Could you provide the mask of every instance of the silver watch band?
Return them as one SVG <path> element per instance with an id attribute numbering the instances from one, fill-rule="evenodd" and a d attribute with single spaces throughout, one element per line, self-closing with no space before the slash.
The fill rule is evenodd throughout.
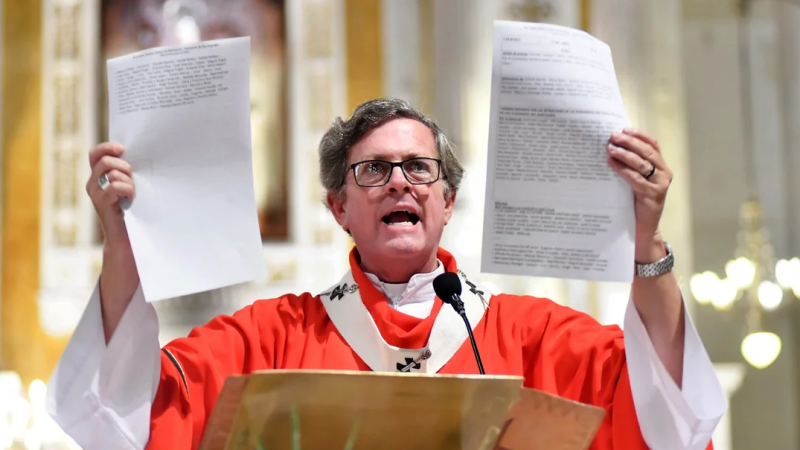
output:
<path id="1" fill-rule="evenodd" d="M 674 266 L 674 257 L 672 249 L 668 242 L 665 241 L 664 244 L 668 254 L 663 258 L 655 262 L 643 264 L 636 262 L 636 275 L 640 277 L 652 277 L 664 274 L 672 270 Z"/>

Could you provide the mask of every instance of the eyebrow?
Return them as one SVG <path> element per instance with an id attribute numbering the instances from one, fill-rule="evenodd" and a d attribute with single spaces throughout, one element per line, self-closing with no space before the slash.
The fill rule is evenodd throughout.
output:
<path id="1" fill-rule="evenodd" d="M 387 153 L 374 152 L 376 153 L 369 153 L 359 160 L 359 162 L 363 161 L 378 160 L 390 160 Z M 413 150 L 402 154 L 400 158 L 401 161 L 404 161 L 408 159 L 422 157 L 431 158 L 435 158 L 438 156 L 428 156 L 417 150 Z"/>

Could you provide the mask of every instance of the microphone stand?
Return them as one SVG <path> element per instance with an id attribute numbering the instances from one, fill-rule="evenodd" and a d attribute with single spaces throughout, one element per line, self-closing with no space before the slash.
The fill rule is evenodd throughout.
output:
<path id="1" fill-rule="evenodd" d="M 472 347 L 476 360 L 480 374 L 485 376 L 485 373 L 473 333 L 472 328 L 466 314 L 463 302 L 457 294 L 453 294 L 451 298 L 452 304 L 457 312 L 462 318 L 466 326 Z"/>

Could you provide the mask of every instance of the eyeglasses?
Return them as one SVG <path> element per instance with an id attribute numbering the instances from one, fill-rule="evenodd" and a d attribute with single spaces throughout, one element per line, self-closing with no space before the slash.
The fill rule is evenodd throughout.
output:
<path id="1" fill-rule="evenodd" d="M 350 166 L 354 173 L 354 177 L 357 184 L 362 187 L 379 187 L 387 184 L 392 174 L 395 167 L 400 167 L 405 177 L 409 183 L 417 185 L 435 183 L 439 178 L 441 160 L 430 158 L 419 157 L 400 162 L 392 162 L 380 160 L 371 160 L 358 162 Z"/>

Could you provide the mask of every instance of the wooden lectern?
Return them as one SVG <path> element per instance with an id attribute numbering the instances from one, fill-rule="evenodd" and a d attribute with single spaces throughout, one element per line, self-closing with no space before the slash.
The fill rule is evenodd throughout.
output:
<path id="1" fill-rule="evenodd" d="M 603 418 L 604 409 L 574 402 L 535 390 L 522 388 L 522 377 L 500 376 L 402 374 L 363 372 L 277 370 L 227 378 L 207 426 L 200 450 L 425 450 L 584 450 L 588 448 Z"/>

